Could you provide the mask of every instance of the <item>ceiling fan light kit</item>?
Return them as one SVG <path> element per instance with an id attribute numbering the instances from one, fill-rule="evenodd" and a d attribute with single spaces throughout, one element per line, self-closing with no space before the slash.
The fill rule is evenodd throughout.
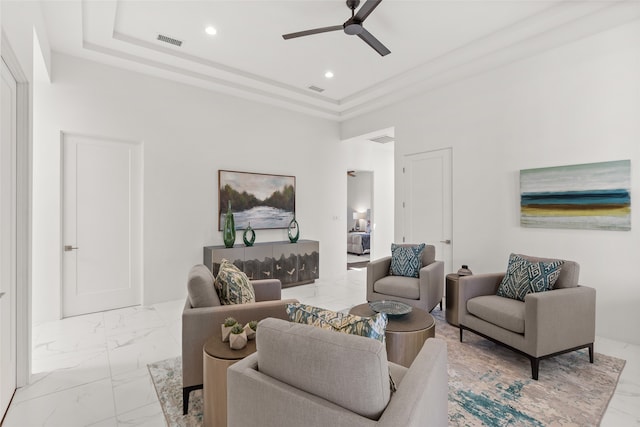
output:
<path id="1" fill-rule="evenodd" d="M 382 56 L 391 53 L 389 49 L 385 46 L 363 27 L 364 21 L 381 2 L 383 0 L 367 0 L 356 14 L 355 10 L 360 3 L 360 0 L 346 0 L 346 4 L 351 10 L 352 17 L 346 21 L 341 25 L 337 25 L 296 32 L 283 35 L 284 40 L 322 33 L 336 31 L 342 29 L 346 35 L 356 35 Z"/>

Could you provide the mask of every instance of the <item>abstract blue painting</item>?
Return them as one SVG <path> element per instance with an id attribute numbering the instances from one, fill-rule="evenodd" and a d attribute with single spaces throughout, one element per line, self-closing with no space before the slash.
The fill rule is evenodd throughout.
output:
<path id="1" fill-rule="evenodd" d="M 615 161 L 544 168 L 520 170 L 521 218 L 521 227 L 560 228 L 611 230 L 631 230 L 631 207 L 630 186 L 631 160 Z"/>

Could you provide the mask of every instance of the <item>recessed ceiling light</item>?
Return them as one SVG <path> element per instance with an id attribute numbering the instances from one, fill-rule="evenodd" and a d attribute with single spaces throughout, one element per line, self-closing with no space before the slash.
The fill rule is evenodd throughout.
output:
<path id="1" fill-rule="evenodd" d="M 210 35 L 214 35 L 218 32 L 217 31 L 213 26 L 209 26 L 205 28 L 205 32 Z"/>
<path id="2" fill-rule="evenodd" d="M 330 79 L 334 77 L 334 73 L 332 71 L 328 71 L 323 75 L 328 79 Z"/>

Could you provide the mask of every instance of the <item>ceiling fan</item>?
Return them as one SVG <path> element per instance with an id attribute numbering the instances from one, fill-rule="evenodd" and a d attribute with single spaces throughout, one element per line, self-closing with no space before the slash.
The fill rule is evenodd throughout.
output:
<path id="1" fill-rule="evenodd" d="M 382 56 L 389 54 L 390 50 L 386 47 L 362 26 L 364 21 L 379 4 L 383 0 L 367 0 L 361 8 L 355 14 L 355 10 L 360 3 L 360 0 L 346 0 L 346 4 L 351 10 L 352 17 L 340 25 L 319 28 L 282 35 L 285 40 L 332 31 L 342 30 L 349 35 L 357 35 L 377 52 Z"/>

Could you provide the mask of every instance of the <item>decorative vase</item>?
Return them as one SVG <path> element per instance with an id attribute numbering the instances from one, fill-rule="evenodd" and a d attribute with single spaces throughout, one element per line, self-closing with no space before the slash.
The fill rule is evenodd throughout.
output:
<path id="1" fill-rule="evenodd" d="M 251 328 L 251 327 L 248 322 L 244 327 L 244 330 L 246 334 L 248 340 L 251 340 L 255 338 L 256 332 L 255 330 Z"/>
<path id="2" fill-rule="evenodd" d="M 234 219 L 233 214 L 231 210 L 231 204 L 228 200 L 228 209 L 226 215 L 225 213 L 223 228 L 223 240 L 226 248 L 230 248 L 234 246 L 236 235 Z"/>
<path id="3" fill-rule="evenodd" d="M 460 276 L 463 276 L 472 275 L 472 271 L 468 268 L 468 265 L 462 265 L 462 267 L 458 270 L 457 274 Z"/>
<path id="4" fill-rule="evenodd" d="M 291 243 L 296 243 L 299 237 L 299 226 L 297 221 L 294 214 L 294 216 L 290 223 L 288 227 L 288 237 Z"/>
<path id="5" fill-rule="evenodd" d="M 244 230 L 243 235 L 243 239 L 245 246 L 253 246 L 253 245 L 255 241 L 255 232 L 251 226 L 249 221 L 249 223 L 246 229 Z"/>
<path id="6" fill-rule="evenodd" d="M 247 336 L 245 330 L 244 330 L 239 334 L 231 333 L 229 337 L 230 348 L 238 350 L 244 348 L 247 344 Z"/>

